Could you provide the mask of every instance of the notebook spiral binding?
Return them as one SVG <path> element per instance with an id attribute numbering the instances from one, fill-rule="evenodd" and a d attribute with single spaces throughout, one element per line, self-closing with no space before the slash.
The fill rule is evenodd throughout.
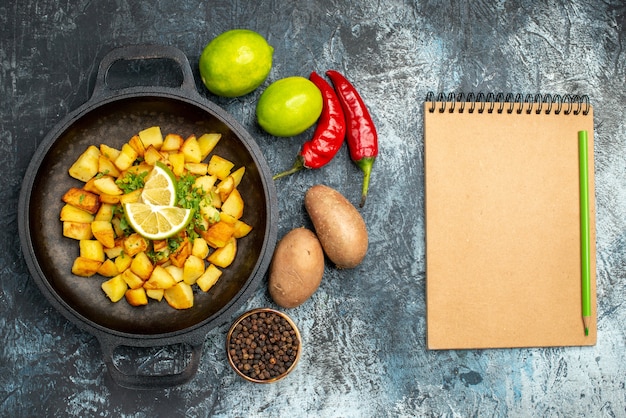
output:
<path id="1" fill-rule="evenodd" d="M 586 116 L 591 108 L 588 95 L 568 95 L 533 94 L 491 93 L 451 93 L 447 94 L 441 93 L 436 94 L 431 91 L 427 93 L 426 101 L 432 103 L 428 110 L 432 114 L 438 109 L 439 113 L 443 113 L 448 107 L 448 112 L 453 113 L 456 109 L 460 113 L 464 112 L 466 108 L 469 113 L 483 113 L 486 109 L 487 113 L 498 112 L 515 113 L 520 114 L 525 111 L 528 115 L 532 113 L 534 104 L 536 104 L 535 113 L 539 114 L 543 111 L 547 114 L 553 113 L 557 115 L 562 112 L 566 115 L 572 114 L 577 115 L 581 113 Z"/>

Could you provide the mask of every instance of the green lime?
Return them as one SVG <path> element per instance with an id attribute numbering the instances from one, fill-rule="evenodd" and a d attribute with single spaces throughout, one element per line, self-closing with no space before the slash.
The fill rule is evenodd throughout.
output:
<path id="1" fill-rule="evenodd" d="M 175 176 L 169 168 L 161 162 L 157 161 L 154 167 L 146 179 L 141 195 L 143 202 L 153 205 L 157 205 L 174 206 L 176 199 L 176 180 Z"/>
<path id="2" fill-rule="evenodd" d="M 219 35 L 206 45 L 199 59 L 200 76 L 205 86 L 214 94 L 226 97 L 238 97 L 249 93 L 262 84 L 269 74 L 272 66 L 273 47 L 267 43 L 264 37 L 253 31 L 245 29 L 233 29 Z"/>
<path id="3" fill-rule="evenodd" d="M 174 206 L 159 206 L 138 202 L 126 203 L 123 205 L 126 218 L 133 229 L 143 237 L 153 240 L 161 240 L 172 236 L 183 230 L 191 220 L 193 213 L 192 209 L 187 209 Z"/>
<path id="4" fill-rule="evenodd" d="M 271 84 L 262 94 L 257 104 L 256 113 L 259 125 L 267 132 L 275 136 L 286 137 L 298 135 L 313 125 L 322 113 L 323 101 L 321 92 L 311 81 L 303 77 L 294 76 L 281 79 Z"/>

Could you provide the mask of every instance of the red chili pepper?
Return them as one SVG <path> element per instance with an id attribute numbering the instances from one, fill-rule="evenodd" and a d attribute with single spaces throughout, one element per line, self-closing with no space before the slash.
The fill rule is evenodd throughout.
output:
<path id="1" fill-rule="evenodd" d="M 347 134 L 347 141 L 351 158 L 362 171 L 364 174 L 360 207 L 364 206 L 367 195 L 372 168 L 374 162 L 378 154 L 378 141 L 376 129 L 368 110 L 361 97 L 352 84 L 340 73 L 334 70 L 330 70 L 325 73 L 331 80 L 337 93 L 345 114 L 348 127 Z"/>
<path id="2" fill-rule="evenodd" d="M 337 153 L 343 143 L 346 132 L 346 123 L 343 110 L 336 93 L 329 83 L 316 73 L 312 72 L 309 78 L 321 91 L 323 99 L 323 108 L 315 130 L 312 139 L 304 143 L 300 152 L 297 157 L 295 162 L 291 169 L 274 175 L 272 179 L 276 179 L 297 172 L 303 168 L 314 169 L 320 168 L 327 164 Z"/>

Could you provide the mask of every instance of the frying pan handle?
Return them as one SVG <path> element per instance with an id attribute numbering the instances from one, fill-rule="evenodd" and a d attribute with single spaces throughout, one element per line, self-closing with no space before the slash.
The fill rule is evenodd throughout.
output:
<path id="1" fill-rule="evenodd" d="M 112 66 L 119 61 L 134 61 L 154 59 L 166 59 L 174 61 L 179 67 L 182 73 L 183 78 L 181 86 L 175 89 L 184 91 L 187 94 L 198 95 L 195 85 L 194 77 L 187 56 L 179 49 L 173 46 L 161 45 L 131 45 L 112 49 L 104 56 L 99 65 L 92 98 L 114 93 L 118 90 L 110 88 L 107 83 L 107 75 Z"/>
<path id="2" fill-rule="evenodd" d="M 188 343 L 191 349 L 191 356 L 186 366 L 182 371 L 170 374 L 161 374 L 157 375 L 141 374 L 137 372 L 132 374 L 125 373 L 118 368 L 113 360 L 114 352 L 117 348 L 125 344 L 114 340 L 116 339 L 103 338 L 99 338 L 100 343 L 106 367 L 109 374 L 115 383 L 124 388 L 139 390 L 165 389 L 186 383 L 194 377 L 198 369 L 203 349 L 203 342 Z"/>

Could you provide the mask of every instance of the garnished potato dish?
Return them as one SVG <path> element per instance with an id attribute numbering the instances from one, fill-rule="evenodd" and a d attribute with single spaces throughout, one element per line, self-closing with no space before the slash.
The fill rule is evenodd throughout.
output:
<path id="1" fill-rule="evenodd" d="M 185 138 L 177 134 L 162 135 L 160 127 L 154 126 L 141 131 L 118 149 L 102 144 L 89 146 L 69 169 L 70 176 L 83 182 L 83 186 L 70 188 L 62 198 L 65 203 L 60 212 L 64 236 L 78 241 L 79 255 L 73 262 L 72 274 L 89 278 L 95 275 L 105 277 L 100 288 L 113 303 L 125 299 L 132 306 L 147 305 L 149 300 L 164 301 L 177 310 L 193 307 L 195 286 L 206 293 L 217 281 L 225 268 L 231 265 L 237 255 L 237 242 L 251 231 L 252 227 L 243 221 L 244 201 L 238 189 L 246 168 L 212 153 L 222 135 L 213 132 Z"/>

